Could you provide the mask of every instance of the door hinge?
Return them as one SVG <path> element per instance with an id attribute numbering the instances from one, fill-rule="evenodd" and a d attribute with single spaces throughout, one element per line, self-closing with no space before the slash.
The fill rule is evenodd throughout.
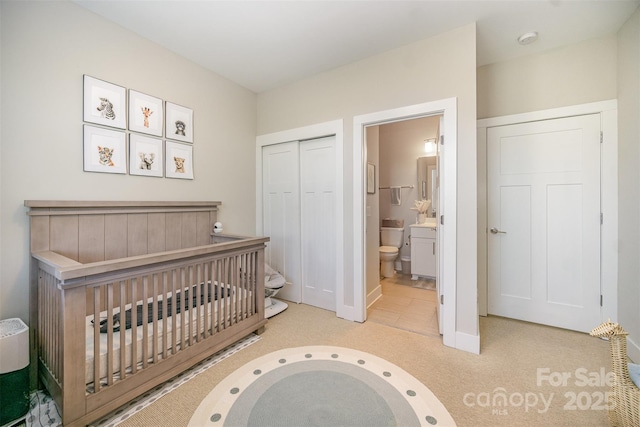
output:
<path id="1" fill-rule="evenodd" d="M 600 131 L 600 142 L 602 145 L 603 141 L 603 131 Z"/>
<path id="2" fill-rule="evenodd" d="M 603 304 L 603 295 L 600 295 L 600 305 L 602 308 Z"/>
<path id="3" fill-rule="evenodd" d="M 444 215 L 441 215 L 440 220 L 440 224 L 443 225 L 444 225 Z"/>
<path id="4" fill-rule="evenodd" d="M 441 135 L 440 138 L 440 144 L 443 145 L 444 145 L 444 140 L 445 136 L 443 135 Z"/>
<path id="5" fill-rule="evenodd" d="M 442 293 L 440 296 L 440 304 L 443 305 L 444 303 L 444 296 Z"/>
<path id="6" fill-rule="evenodd" d="M 600 213 L 600 223 L 602 226 L 603 222 L 603 213 Z"/>

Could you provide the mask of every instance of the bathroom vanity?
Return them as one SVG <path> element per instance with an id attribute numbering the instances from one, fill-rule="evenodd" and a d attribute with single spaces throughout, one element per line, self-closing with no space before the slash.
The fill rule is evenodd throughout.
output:
<path id="1" fill-rule="evenodd" d="M 435 278 L 436 274 L 436 254 L 437 250 L 436 233 L 436 223 L 434 218 L 429 218 L 435 221 L 422 224 L 414 224 L 410 225 L 411 233 L 411 268 L 412 280 L 417 280 L 419 276 Z"/>

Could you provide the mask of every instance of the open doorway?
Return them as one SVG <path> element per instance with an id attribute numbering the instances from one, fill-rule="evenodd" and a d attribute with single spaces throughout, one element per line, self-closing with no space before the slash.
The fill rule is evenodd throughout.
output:
<path id="1" fill-rule="evenodd" d="M 374 126 L 427 116 L 442 115 L 442 133 L 447 141 L 440 140 L 440 163 L 441 167 L 440 180 L 440 192 L 438 214 L 438 275 L 441 288 L 438 304 L 442 312 L 442 324 L 443 344 L 456 348 L 456 243 L 457 191 L 456 187 L 457 175 L 456 158 L 457 136 L 457 103 L 455 98 L 442 100 L 354 117 L 354 204 L 353 208 L 354 214 L 354 312 L 363 322 L 366 318 L 366 292 L 367 274 L 365 261 L 367 253 L 365 246 L 367 203 L 367 174 L 366 129 L 370 126 Z"/>
<path id="2" fill-rule="evenodd" d="M 438 154 L 441 114 L 422 117 L 366 127 L 366 146 L 367 166 L 375 175 L 366 179 L 375 181 L 374 189 L 368 186 L 366 200 L 366 262 L 367 320 L 425 335 L 440 336 L 438 271 L 437 230 L 438 204 Z"/>

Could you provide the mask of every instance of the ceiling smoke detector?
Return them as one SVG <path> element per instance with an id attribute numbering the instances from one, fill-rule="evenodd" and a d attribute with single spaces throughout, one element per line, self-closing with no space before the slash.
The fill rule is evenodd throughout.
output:
<path id="1" fill-rule="evenodd" d="M 536 32 L 527 32 L 519 37 L 517 42 L 521 45 L 527 45 L 532 43 L 536 41 L 538 37 L 538 33 Z"/>

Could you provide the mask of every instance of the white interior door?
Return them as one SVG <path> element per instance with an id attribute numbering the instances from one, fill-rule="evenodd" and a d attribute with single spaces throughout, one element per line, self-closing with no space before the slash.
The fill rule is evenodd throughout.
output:
<path id="1" fill-rule="evenodd" d="M 335 136 L 301 142 L 300 147 L 301 220 L 302 266 L 302 299 L 304 303 L 332 311 L 336 311 L 336 284 L 337 280 L 336 247 L 336 209 Z"/>
<path id="2" fill-rule="evenodd" d="M 488 312 L 492 314 L 581 331 L 588 331 L 600 321 L 600 115 L 595 114 L 490 128 L 487 134 L 488 250 Z"/>
<path id="3" fill-rule="evenodd" d="M 440 116 L 439 125 L 439 138 L 436 145 L 437 159 L 437 166 L 435 172 L 435 176 L 432 176 L 433 188 L 431 197 L 432 205 L 436 211 L 436 222 L 439 223 L 440 215 L 443 210 L 441 206 L 440 189 L 440 177 L 443 164 L 443 159 L 440 148 L 441 144 L 444 139 L 444 116 Z M 443 311 L 441 306 L 443 301 L 443 289 L 441 284 L 440 273 L 441 269 L 442 255 L 441 232 L 442 228 L 438 225 L 437 229 L 436 246 L 437 244 L 436 268 L 436 287 L 437 303 L 436 308 L 439 333 L 443 335 Z"/>
<path id="4" fill-rule="evenodd" d="M 301 302 L 300 213 L 299 186 L 299 146 L 298 141 L 267 146 L 262 148 L 263 176 L 263 213 L 264 235 L 270 237 L 265 253 L 265 262 L 282 274 L 290 284 L 286 286 L 278 293 L 278 297 L 297 303 Z"/>

